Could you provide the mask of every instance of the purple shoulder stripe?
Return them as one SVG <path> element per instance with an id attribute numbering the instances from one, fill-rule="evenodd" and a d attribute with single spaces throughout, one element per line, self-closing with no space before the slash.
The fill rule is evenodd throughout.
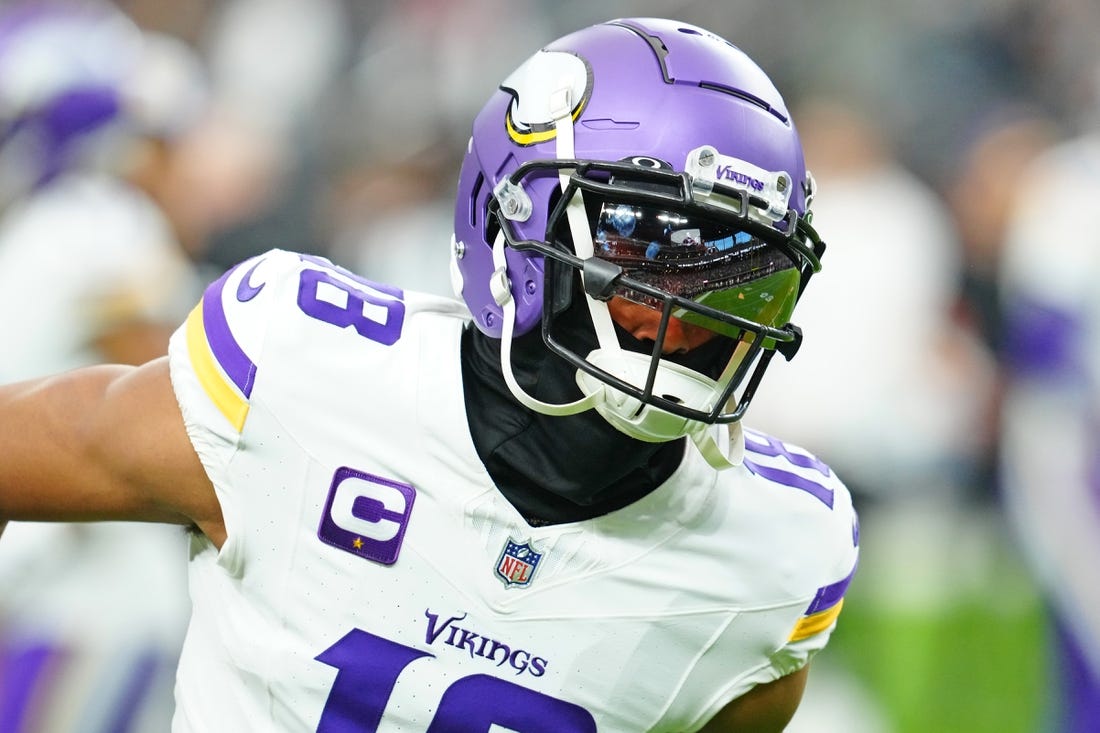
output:
<path id="1" fill-rule="evenodd" d="M 804 614 L 809 615 L 822 611 L 836 605 L 843 597 L 856 571 L 854 566 L 850 574 L 843 579 L 835 583 L 819 588 L 816 595 Z"/>
<path id="2" fill-rule="evenodd" d="M 226 374 L 241 391 L 246 398 L 250 396 L 256 373 L 256 366 L 245 353 L 234 337 L 228 323 L 222 301 L 223 290 L 230 276 L 243 265 L 238 265 L 228 271 L 206 289 L 202 301 L 203 322 L 207 338 L 211 351 Z"/>

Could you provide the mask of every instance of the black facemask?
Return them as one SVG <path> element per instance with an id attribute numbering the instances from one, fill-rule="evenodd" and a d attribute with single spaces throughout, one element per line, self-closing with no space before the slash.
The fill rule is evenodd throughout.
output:
<path id="1" fill-rule="evenodd" d="M 467 328 L 462 339 L 464 391 L 470 430 L 477 453 L 499 489 L 531 524 L 558 524 L 600 516 L 632 503 L 661 485 L 679 465 L 685 451 L 685 439 L 664 443 L 643 442 L 625 435 L 606 422 L 594 409 L 569 416 L 548 416 L 525 408 L 511 394 L 501 374 L 499 339 L 489 338 L 475 328 Z M 547 350 L 537 330 L 513 340 L 512 363 L 517 380 L 534 398 L 551 403 L 569 402 L 582 397 L 575 380 L 575 368 Z M 631 336 L 620 333 L 625 348 Z M 581 303 L 570 307 L 570 311 L 585 307 Z"/>

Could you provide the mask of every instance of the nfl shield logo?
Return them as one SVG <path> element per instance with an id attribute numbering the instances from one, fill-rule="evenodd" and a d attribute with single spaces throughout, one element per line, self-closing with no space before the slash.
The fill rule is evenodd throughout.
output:
<path id="1" fill-rule="evenodd" d="M 530 541 L 516 542 L 513 538 L 509 538 L 498 560 L 495 570 L 496 576 L 503 582 L 506 588 L 517 587 L 524 587 L 529 586 L 543 554 L 535 550 Z"/>

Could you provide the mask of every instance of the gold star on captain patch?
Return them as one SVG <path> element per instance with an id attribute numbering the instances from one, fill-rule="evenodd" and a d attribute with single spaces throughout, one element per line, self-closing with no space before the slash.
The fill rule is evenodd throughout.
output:
<path id="1" fill-rule="evenodd" d="M 363 541 L 358 537 L 356 537 L 352 544 L 355 548 L 356 549 L 361 549 L 363 545 Z"/>

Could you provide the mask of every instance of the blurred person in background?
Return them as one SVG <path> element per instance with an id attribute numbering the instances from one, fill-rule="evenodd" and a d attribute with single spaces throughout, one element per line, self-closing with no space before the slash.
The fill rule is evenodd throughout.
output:
<path id="1" fill-rule="evenodd" d="M 873 114 L 865 113 L 858 102 L 838 103 L 835 98 L 805 100 L 800 110 L 805 119 L 803 138 L 822 191 L 815 199 L 815 223 L 844 234 L 838 277 L 805 297 L 814 304 L 812 321 L 847 324 L 843 338 L 806 337 L 803 347 L 813 373 L 845 388 L 823 392 L 784 365 L 776 365 L 775 378 L 758 396 L 759 419 L 771 430 L 793 435 L 837 459 L 855 492 L 880 504 L 896 501 L 949 497 L 960 494 L 960 473 L 982 446 L 974 444 L 975 426 L 986 396 L 974 387 L 987 383 L 988 365 L 965 335 L 952 328 L 951 313 L 961 260 L 953 223 L 941 199 L 895 158 Z M 890 212 L 887 220 L 878 221 L 877 212 Z M 810 403 L 824 409 L 810 411 L 803 408 Z"/>
<path id="2" fill-rule="evenodd" d="M 1018 183 L 1000 271 L 1005 389 L 1002 411 L 1000 469 L 1003 498 L 1012 525 L 1045 592 L 1052 616 L 1053 694 L 1044 731 L 1055 733 L 1093 733 L 1100 725 L 1100 584 L 1097 580 L 1096 559 L 1100 557 L 1100 293 L 1100 234 L 1090 220 L 1100 198 L 1100 127 L 1093 118 L 1091 131 L 1051 147 L 1014 179 Z M 1100 72 L 1095 62 L 1086 69 Z"/>
<path id="3" fill-rule="evenodd" d="M 202 149 L 213 154 L 194 160 L 224 171 L 218 178 L 223 196 L 210 198 L 209 204 L 225 203 L 228 212 L 211 212 L 217 219 L 228 213 L 232 221 L 218 221 L 200 257 L 217 274 L 241 260 L 276 247 L 326 254 L 332 249 L 323 206 L 332 173 L 324 157 L 332 124 L 354 124 L 354 119 L 333 121 L 332 97 L 341 98 L 345 92 L 338 84 L 349 65 L 356 39 L 361 38 L 391 3 L 362 3 L 345 0 L 232 0 L 207 4 L 196 44 L 209 65 L 216 123 L 205 127 Z M 128 0 L 133 6 L 145 5 L 171 17 L 176 6 L 156 1 Z"/>
<path id="4" fill-rule="evenodd" d="M 180 240 L 202 272 L 215 276 L 240 260 L 274 247 L 328 252 L 321 207 L 329 175 L 321 157 L 332 111 L 327 97 L 342 95 L 338 83 L 349 62 L 352 44 L 391 3 L 362 3 L 345 0 L 199 0 L 180 4 L 157 0 L 118 0 L 118 4 L 144 28 L 187 40 L 203 59 L 209 81 L 209 109 L 203 120 L 180 141 L 181 154 L 173 194 L 185 214 L 186 226 Z"/>
<path id="5" fill-rule="evenodd" d="M 170 332 L 202 288 L 180 239 L 189 229 L 178 177 L 184 168 L 180 142 L 204 114 L 207 88 L 199 59 L 177 39 L 143 32 L 110 5 L 97 3 L 33 2 L 5 6 L 0 14 L 0 227 L 0 381 L 9 382 L 101 362 L 140 363 L 164 351 Z M 0 729 L 6 733 L 142 732 L 167 730 L 173 709 L 174 671 L 187 622 L 186 537 L 179 529 L 155 525 L 13 524 L 5 532 L 0 568 Z"/>
<path id="6" fill-rule="evenodd" d="M 1017 624 L 1013 639 L 1017 649 L 1039 648 L 1028 666 L 1022 654 L 1011 676 L 1016 699 L 1040 689 L 1041 720 L 1030 729 L 1063 733 L 1095 732 L 1100 724 L 1097 576 L 1082 562 L 1100 551 L 1096 471 L 1096 306 L 1093 281 L 1098 271 L 1098 241 L 1078 219 L 1095 206 L 1098 184 L 1096 142 L 1097 57 L 1095 40 L 1100 23 L 1100 6 L 1090 0 L 1066 0 L 1058 3 L 1016 2 L 986 4 L 984 15 L 951 42 L 927 51 L 938 60 L 928 78 L 937 80 L 948 107 L 970 106 L 969 116 L 952 115 L 937 105 L 927 105 L 928 138 L 914 141 L 940 158 L 938 182 L 959 229 L 966 265 L 960 293 L 960 312 L 991 352 L 997 369 L 986 429 L 992 439 L 983 472 L 984 492 L 1007 522 L 1005 556 L 1022 557 L 1038 583 L 1025 607 L 1014 572 L 997 574 L 989 595 L 997 597 L 995 623 L 1032 614 L 1039 623 Z M 934 145 L 951 127 L 960 132 L 946 151 Z M 1052 143 L 1083 127 L 1092 131 L 1051 149 Z M 990 663 L 984 677 L 996 677 L 998 665 Z M 1036 640 L 1050 647 L 1044 655 Z"/>
<path id="7" fill-rule="evenodd" d="M 1100 7 L 1091 0 L 1065 0 L 1053 4 L 1026 0 L 996 1 L 943 7 L 934 23 L 909 39 L 900 64 L 888 78 L 897 90 L 896 115 L 904 160 L 943 198 L 957 233 L 961 265 L 952 327 L 967 331 L 988 355 L 992 374 L 974 388 L 986 394 L 973 425 L 974 461 L 959 474 L 966 501 L 964 512 L 942 522 L 941 538 L 914 554 L 899 552 L 893 565 L 903 582 L 929 553 L 939 556 L 940 573 L 931 585 L 952 591 L 935 615 L 884 616 L 876 622 L 883 634 L 864 634 L 869 640 L 891 639 L 893 667 L 907 669 L 911 678 L 896 681 L 915 692 L 898 711 L 910 730 L 924 730 L 915 711 L 931 696 L 940 700 L 954 731 L 1055 731 L 1062 701 L 1052 695 L 1046 615 L 1041 592 L 1024 559 L 1033 554 L 1018 527 L 1024 521 L 1011 485 L 1018 482 L 1004 468 L 1062 450 L 1057 440 L 1038 439 L 1047 448 L 1006 440 L 1005 423 L 1024 424 L 1001 414 L 1006 382 L 1012 403 L 1019 348 L 1011 345 L 1020 329 L 1012 294 L 1002 292 L 1006 233 L 1017 207 L 1023 207 L 1074 184 L 1073 180 L 1035 179 L 1031 160 L 1076 119 L 1092 97 L 1088 71 L 1093 68 Z M 1035 288 L 1025 271 L 1048 256 L 1034 251 L 1019 259 L 1017 282 Z M 907 650 L 907 642 L 924 639 L 925 654 Z M 1045 430 L 1029 423 L 1026 436 L 1033 442 Z M 910 536 L 907 524 L 892 527 L 898 537 Z M 1063 289 L 1056 279 L 1043 278 L 1044 288 Z M 891 678 L 885 665 L 870 678 Z M 1051 224 L 1063 219 L 1047 208 Z M 1046 337 L 1027 327 L 1033 340 Z M 873 546 L 875 532 L 868 530 L 868 545 Z"/>
<path id="8" fill-rule="evenodd" d="M 954 217 L 943 199 L 896 158 L 889 136 L 862 98 L 838 90 L 832 96 L 804 100 L 800 109 L 805 147 L 822 191 L 814 200 L 814 225 L 841 233 L 831 241 L 830 255 L 838 265 L 837 277 L 808 293 L 803 357 L 814 380 L 785 364 L 777 364 L 753 407 L 760 425 L 832 457 L 851 484 L 862 512 L 864 545 L 875 548 L 861 568 L 865 581 L 854 591 L 862 598 L 847 637 L 853 645 L 829 661 L 850 663 L 841 669 L 874 691 L 887 729 L 922 731 L 927 722 L 926 700 L 946 699 L 953 677 L 976 650 L 970 639 L 992 646 L 985 654 L 1005 653 L 1004 640 L 978 630 L 999 627 L 986 621 L 988 599 L 995 591 L 1003 601 L 997 616 L 1015 618 L 1032 598 L 1021 568 L 1014 573 L 996 506 L 978 483 L 990 443 L 989 412 L 995 384 L 995 363 L 976 334 L 956 320 L 957 284 L 965 266 Z M 945 730 L 982 730 L 992 715 L 969 703 Z M 971 687 L 997 695 L 1008 680 L 991 665 L 989 673 L 974 676 Z M 819 336 L 822 322 L 844 323 L 843 331 L 829 338 Z M 838 387 L 821 391 L 818 378 Z M 859 653 L 868 644 L 880 653 Z"/>
<path id="9" fill-rule="evenodd" d="M 1061 133 L 1053 118 L 1035 106 L 1009 103 L 1000 107 L 992 107 L 980 120 L 975 120 L 951 172 L 945 176 L 942 192 L 958 232 L 963 264 L 959 286 L 957 318 L 980 339 L 999 365 L 1004 351 L 1004 311 L 1000 294 L 1000 272 L 1007 233 L 1017 205 L 1021 181 L 1025 181 L 1034 158 L 1052 144 Z M 994 398 L 987 429 L 989 435 L 995 433 L 998 401 Z M 995 472 L 996 457 L 991 455 L 986 471 Z M 986 482 L 992 492 L 996 477 L 991 475 Z M 996 447 L 997 438 L 994 434 L 990 440 L 991 454 Z"/>
<path id="10" fill-rule="evenodd" d="M 0 295 L 5 301 L 3 335 L 9 349 L 0 363 L 0 379 L 13 380 L 102 361 L 141 362 L 166 343 L 166 329 L 199 286 L 191 274 L 189 259 L 179 243 L 179 222 L 170 193 L 179 158 L 176 149 L 183 134 L 199 120 L 206 100 L 200 61 L 177 40 L 144 33 L 106 4 L 56 2 L 24 2 L 4 9 L 0 42 L 0 178 L 3 201 L 0 211 Z"/>

